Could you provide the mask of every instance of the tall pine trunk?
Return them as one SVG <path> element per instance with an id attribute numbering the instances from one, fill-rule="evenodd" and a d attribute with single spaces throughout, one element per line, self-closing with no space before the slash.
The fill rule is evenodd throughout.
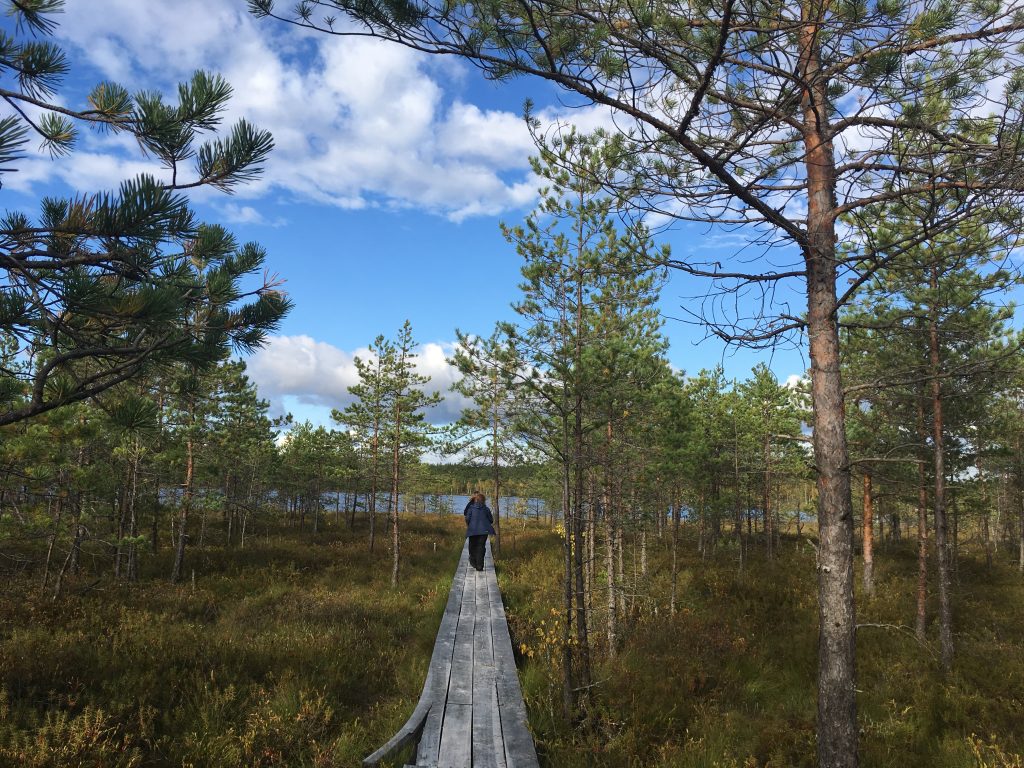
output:
<path id="1" fill-rule="evenodd" d="M 873 499 L 872 475 L 870 469 L 866 468 L 863 475 L 863 525 L 862 529 L 863 571 L 863 586 L 865 594 L 870 595 L 874 593 L 873 564 L 874 508 Z"/>
<path id="2" fill-rule="evenodd" d="M 563 708 L 567 719 L 572 720 L 575 714 L 575 683 L 573 646 L 572 642 L 573 632 L 573 595 L 572 582 L 573 568 L 571 527 L 573 516 L 571 507 L 569 449 L 569 432 L 567 416 L 563 416 L 562 422 L 563 440 L 562 469 L 562 501 L 564 537 L 563 542 L 563 563 L 564 567 L 563 594 L 564 628 L 562 641 L 563 649 L 562 659 L 563 665 Z"/>
<path id="3" fill-rule="evenodd" d="M 587 601 L 584 577 L 584 519 L 582 514 L 584 502 L 584 442 L 582 377 L 583 321 L 583 279 L 577 279 L 573 371 L 574 386 L 573 401 L 573 502 L 574 508 L 572 532 L 573 542 L 576 619 L 575 625 L 578 660 L 578 684 L 581 701 L 586 702 L 590 697 L 591 666 L 588 630 Z M 582 191 L 580 204 L 582 209 Z"/>
<path id="4" fill-rule="evenodd" d="M 493 549 L 492 554 L 500 554 L 501 548 L 500 503 L 501 484 L 500 479 L 500 451 L 499 438 L 500 416 L 498 409 L 498 400 L 496 393 L 498 388 L 497 371 L 492 371 L 492 382 L 493 386 L 492 397 L 494 404 L 492 411 L 492 469 L 494 488 L 494 496 L 493 500 L 494 508 L 493 525 L 495 532 L 493 539 Z"/>
<path id="5" fill-rule="evenodd" d="M 376 518 L 378 471 L 379 451 L 379 426 L 375 418 L 371 443 L 371 485 L 368 504 L 369 524 L 369 551 L 374 552 L 376 533 Z"/>
<path id="6" fill-rule="evenodd" d="M 612 424 L 609 419 L 606 424 L 606 444 L 604 456 L 604 475 L 602 504 L 604 520 L 605 558 L 607 589 L 606 609 L 607 613 L 607 636 L 609 657 L 615 657 L 618 641 L 616 592 L 614 563 L 615 547 L 615 533 L 614 516 L 612 512 L 612 472 L 610 459 L 613 430 Z"/>
<path id="7" fill-rule="evenodd" d="M 858 735 L 855 684 L 855 621 L 852 544 L 852 506 L 837 323 L 835 205 L 835 164 L 829 124 L 827 82 L 820 69 L 819 23 L 826 10 L 821 2 L 805 2 L 802 7 L 802 24 L 799 35 L 799 68 L 806 86 L 802 99 L 803 128 L 808 208 L 806 241 L 803 245 L 808 299 L 807 323 L 814 415 L 814 458 L 817 472 L 819 541 L 818 550 L 818 590 L 819 612 L 817 745 L 820 768 L 855 768 L 858 764 Z"/>
<path id="8" fill-rule="evenodd" d="M 126 573 L 128 580 L 133 582 L 138 581 L 138 545 L 136 540 L 138 536 L 138 519 L 137 512 L 138 480 L 141 457 L 139 440 L 136 436 L 130 461 L 131 465 L 130 486 L 128 490 L 129 496 L 129 513 L 128 528 L 130 540 L 127 551 Z"/>
<path id="9" fill-rule="evenodd" d="M 178 583 L 183 575 L 184 558 L 187 539 L 188 522 L 193 493 L 194 471 L 194 442 L 189 436 L 186 440 L 186 466 L 182 498 L 179 510 L 176 549 L 171 578 L 171 583 Z"/>
<path id="10" fill-rule="evenodd" d="M 933 500 L 936 538 L 936 557 L 938 569 L 939 630 L 941 665 L 947 673 L 952 667 L 953 655 L 950 568 L 947 535 L 947 520 L 945 498 L 945 471 L 943 398 L 941 377 L 941 365 L 938 332 L 938 311 L 937 306 L 938 266 L 932 268 L 930 278 L 933 305 L 929 319 L 929 357 L 931 384 L 932 428 L 934 470 L 934 496 Z"/>
<path id="11" fill-rule="evenodd" d="M 676 498 L 670 499 L 670 512 L 672 519 L 671 546 L 671 584 L 670 607 L 670 615 L 674 616 L 676 612 L 678 577 L 678 539 L 680 523 L 680 512 Z"/>
<path id="12" fill-rule="evenodd" d="M 391 586 L 396 588 L 399 580 L 400 562 L 399 507 L 400 459 L 402 418 L 400 403 L 402 398 L 400 396 L 396 398 L 395 415 L 395 434 L 392 449 L 392 482 L 391 501 L 392 547 L 393 558 L 392 563 Z"/>
<path id="13" fill-rule="evenodd" d="M 927 583 L 928 562 L 927 557 L 928 543 L 927 520 L 928 495 L 925 463 L 922 457 L 918 462 L 918 501 L 917 506 L 918 568 L 915 634 L 919 641 L 924 642 L 926 637 Z M 922 453 L 925 447 L 927 436 L 924 408 L 922 399 L 918 397 L 918 429 L 921 440 Z"/>

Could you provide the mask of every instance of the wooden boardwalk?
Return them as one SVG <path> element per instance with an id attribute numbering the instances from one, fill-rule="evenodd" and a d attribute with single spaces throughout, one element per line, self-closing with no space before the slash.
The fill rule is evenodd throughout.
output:
<path id="1" fill-rule="evenodd" d="M 408 721 L 391 740 L 363 761 L 363 766 L 378 766 L 415 743 L 415 763 L 407 768 L 539 768 L 535 747 L 529 730 L 504 608 L 488 543 L 484 571 L 478 572 L 468 565 L 468 549 L 464 546 L 438 633 L 420 700 Z"/>

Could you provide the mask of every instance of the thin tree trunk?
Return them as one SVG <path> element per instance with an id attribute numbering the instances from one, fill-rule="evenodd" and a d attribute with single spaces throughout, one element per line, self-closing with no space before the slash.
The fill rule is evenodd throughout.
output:
<path id="1" fill-rule="evenodd" d="M 616 596 L 615 559 L 616 531 L 616 517 L 613 507 L 613 483 L 611 462 L 612 442 L 614 434 L 612 421 L 609 417 L 606 421 L 605 435 L 606 440 L 603 459 L 604 469 L 602 500 L 602 506 L 604 519 L 605 561 L 607 589 L 606 601 L 607 619 L 607 633 L 609 656 L 615 657 L 618 640 L 618 606 Z"/>
<path id="2" fill-rule="evenodd" d="M 596 535 L 598 507 L 595 496 L 596 492 L 593 479 L 590 480 L 588 491 L 588 499 L 585 536 L 587 550 L 587 554 L 584 571 L 584 580 L 586 600 L 587 615 L 591 625 L 588 630 L 596 632 L 597 631 L 593 624 L 595 620 L 594 595 L 595 591 L 597 554 Z M 602 508 L 602 514 L 607 515 L 609 510 Z"/>
<path id="3" fill-rule="evenodd" d="M 50 566 L 51 560 L 57 537 L 62 514 L 63 502 L 63 495 L 59 492 L 53 512 L 53 531 L 48 537 L 48 543 L 42 579 L 41 589 L 44 593 L 48 585 Z"/>
<path id="4" fill-rule="evenodd" d="M 141 457 L 141 447 L 136 436 L 131 459 L 131 484 L 129 490 L 129 534 L 131 541 L 128 546 L 127 557 L 127 579 L 133 582 L 138 581 L 138 547 L 136 540 L 138 533 L 137 501 L 139 468 Z"/>
<path id="5" fill-rule="evenodd" d="M 615 531 L 616 553 L 616 573 L 617 583 L 615 591 L 620 614 L 626 613 L 624 582 L 624 535 L 622 525 L 615 525 Z"/>
<path id="6" fill-rule="evenodd" d="M 676 500 L 674 498 L 670 505 L 670 510 L 672 518 L 671 549 L 671 584 L 670 607 L 670 615 L 674 616 L 676 611 L 678 575 L 678 559 L 677 555 L 678 543 L 678 537 L 680 522 L 680 511 Z"/>
<path id="7" fill-rule="evenodd" d="M 577 281 L 577 286 L 573 370 L 574 386 L 573 401 L 573 464 L 574 480 L 573 485 L 574 505 L 573 544 L 577 617 L 575 626 L 578 658 L 578 683 L 581 701 L 586 702 L 590 694 L 591 670 L 583 559 L 584 552 L 582 507 L 584 500 L 584 478 L 583 455 L 584 439 L 583 416 L 583 397 L 581 381 L 583 330 L 583 280 L 581 276 Z"/>
<path id="8" fill-rule="evenodd" d="M 872 477 L 870 470 L 866 468 L 863 475 L 863 564 L 863 587 L 866 595 L 872 595 L 874 591 L 873 572 L 873 500 Z"/>
<path id="9" fill-rule="evenodd" d="M 114 565 L 113 571 L 115 580 L 119 580 L 122 574 L 122 564 L 124 557 L 123 543 L 127 521 L 128 493 L 128 488 L 130 481 L 131 466 L 129 461 L 125 468 L 125 475 L 122 486 L 118 489 L 117 522 L 115 540 L 113 545 Z"/>
<path id="10" fill-rule="evenodd" d="M 75 494 L 72 503 L 72 513 L 73 539 L 69 555 L 68 572 L 72 574 L 77 574 L 80 566 L 81 548 L 84 532 L 81 517 L 84 504 L 86 499 L 85 495 L 79 492 Z"/>
<path id="11" fill-rule="evenodd" d="M 918 463 L 918 502 L 917 506 L 918 518 L 917 534 L 918 538 L 918 569 L 915 635 L 920 642 L 924 642 L 926 637 L 927 574 L 928 567 L 927 554 L 928 543 L 927 520 L 927 510 L 928 504 L 926 474 L 925 464 L 923 460 Z M 922 448 L 925 444 L 927 436 L 923 402 L 919 397 L 918 402 L 918 427 Z"/>
<path id="12" fill-rule="evenodd" d="M 744 570 L 745 548 L 741 486 L 739 463 L 739 446 L 738 415 L 737 408 L 733 407 L 734 444 L 734 460 L 733 464 L 734 474 L 734 535 L 737 543 L 739 554 L 739 570 L 741 574 Z M 734 378 L 733 387 L 735 391 L 736 383 Z"/>
<path id="13" fill-rule="evenodd" d="M 953 495 L 950 501 L 951 519 L 952 523 L 951 540 L 951 549 L 950 568 L 952 577 L 956 579 L 956 583 L 959 584 L 959 506 L 957 502 L 957 496 Z"/>
<path id="14" fill-rule="evenodd" d="M 1024 494 L 1020 494 L 1018 526 L 1018 569 L 1020 573 L 1024 574 Z"/>
<path id="15" fill-rule="evenodd" d="M 400 562 L 399 502 L 400 462 L 401 428 L 401 408 L 396 404 L 395 415 L 395 437 L 392 452 L 392 488 L 391 499 L 392 547 L 392 563 L 391 586 L 396 588 L 399 580 Z M 396 397 L 396 401 L 401 399 Z"/>
<path id="16" fill-rule="evenodd" d="M 152 512 L 151 525 L 151 553 L 156 554 L 159 550 L 159 533 L 161 505 L 159 474 L 155 484 Z"/>
<path id="17" fill-rule="evenodd" d="M 770 435 L 766 435 L 764 442 L 764 452 L 765 470 L 763 499 L 766 539 L 766 551 L 769 561 L 774 557 L 774 523 L 771 502 L 771 488 L 772 476 Z"/>
<path id="18" fill-rule="evenodd" d="M 570 490 L 569 442 L 569 435 L 567 418 L 563 416 L 562 502 L 564 535 L 563 542 L 564 587 L 563 594 L 564 625 L 563 640 L 563 708 L 566 719 L 572 721 L 575 712 L 574 671 L 574 659 L 572 641 L 573 626 L 572 551 L 572 538 L 571 534 L 572 518 Z"/>
<path id="19" fill-rule="evenodd" d="M 183 575 L 184 558 L 187 539 L 188 519 L 193 493 L 194 461 L 194 448 L 193 441 L 190 436 L 186 441 L 186 471 L 181 502 L 179 510 L 176 551 L 171 578 L 171 583 L 178 583 Z"/>
<path id="20" fill-rule="evenodd" d="M 377 497 L 378 467 L 379 455 L 379 440 L 378 431 L 379 427 L 375 419 L 373 435 L 371 442 L 371 485 L 368 508 L 369 520 L 369 550 L 373 553 L 375 542 L 375 532 Z"/>
<path id="21" fill-rule="evenodd" d="M 929 359 L 931 371 L 932 428 L 934 471 L 934 496 L 933 500 L 936 538 L 936 558 L 938 566 L 938 576 L 940 657 L 943 669 L 947 672 L 952 669 L 953 655 L 950 572 L 945 495 L 945 472 L 943 398 L 940 379 L 941 367 L 938 331 L 938 309 L 933 307 L 929 321 Z M 937 302 L 938 276 L 938 267 L 933 267 L 930 276 L 930 284 L 933 294 L 933 302 Z"/>
<path id="22" fill-rule="evenodd" d="M 606 603 L 607 617 L 607 635 L 609 654 L 613 659 L 616 654 L 618 640 L 617 631 L 617 607 L 615 589 L 614 554 L 615 540 L 615 529 L 613 517 L 610 511 L 610 493 L 606 487 L 604 511 L 604 531 L 606 544 L 605 551 L 605 562 L 607 586 L 607 599 Z M 606 478 L 606 483 L 610 483 L 610 478 Z"/>
<path id="23" fill-rule="evenodd" d="M 986 507 L 982 519 L 982 533 L 984 545 L 986 564 L 986 569 L 990 571 L 992 568 L 993 562 L 991 541 L 990 518 L 990 512 Z"/>
<path id="24" fill-rule="evenodd" d="M 830 136 L 828 84 L 820 69 L 820 21 L 826 10 L 822 2 L 804 2 L 801 9 L 802 23 L 799 35 L 799 69 L 806 84 L 802 104 L 808 213 L 804 250 L 808 299 L 807 323 L 814 415 L 813 441 L 818 491 L 818 589 L 819 611 L 817 743 L 819 768 L 855 768 L 858 764 L 858 734 L 856 701 L 855 618 L 853 581 L 852 506 L 837 322 L 835 206 L 835 160 Z"/>
<path id="25" fill-rule="evenodd" d="M 500 472 L 500 452 L 499 437 L 500 415 L 497 409 L 497 372 L 492 370 L 492 380 L 494 384 L 494 391 L 492 395 L 494 406 L 492 413 L 492 469 L 494 488 L 494 517 L 493 524 L 495 532 L 493 539 L 493 549 L 492 554 L 500 554 L 501 541 L 500 524 L 500 495 L 501 491 Z"/>
<path id="26" fill-rule="evenodd" d="M 640 560 L 641 570 L 641 574 L 645 579 L 648 574 L 648 560 L 647 537 L 647 525 L 645 521 L 642 524 L 640 536 L 641 536 L 641 556 Z"/>
<path id="27" fill-rule="evenodd" d="M 205 534 L 207 529 L 208 515 L 208 505 L 204 502 L 201 506 L 200 531 L 198 543 L 198 547 L 201 552 L 205 549 Z"/>

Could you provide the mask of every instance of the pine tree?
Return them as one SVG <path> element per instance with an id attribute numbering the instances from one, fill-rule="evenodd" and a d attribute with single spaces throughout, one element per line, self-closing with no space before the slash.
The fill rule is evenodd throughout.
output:
<path id="1" fill-rule="evenodd" d="M 895 400 L 894 389 L 915 414 L 919 467 L 919 556 L 918 635 L 924 634 L 925 508 L 927 504 L 926 463 L 932 466 L 931 498 L 935 532 L 941 661 L 947 671 L 953 664 L 952 574 L 953 562 L 948 509 L 948 478 L 956 475 L 955 444 L 975 441 L 963 431 L 972 431 L 985 401 L 998 390 L 998 382 L 1020 350 L 1007 336 L 1006 322 L 1011 312 L 993 301 L 1013 283 L 1011 274 L 999 266 L 1010 244 L 990 217 L 975 217 L 946 232 L 937 226 L 925 242 L 915 243 L 920 226 L 929 231 L 931 222 L 942 216 L 945 208 L 960 204 L 953 196 L 923 196 L 917 200 L 879 208 L 881 225 L 862 233 L 859 243 L 870 257 L 892 251 L 887 266 L 862 287 L 862 309 L 844 318 L 862 358 L 874 359 L 861 372 L 856 396 L 872 409 Z"/>
<path id="2" fill-rule="evenodd" d="M 373 552 L 376 535 L 377 494 L 383 481 L 381 461 L 382 451 L 382 437 L 386 432 L 390 416 L 387 374 L 387 361 L 395 355 L 393 343 L 379 334 L 370 347 L 371 359 L 365 360 L 356 355 L 354 361 L 360 382 L 347 389 L 356 399 L 342 411 L 336 409 L 331 412 L 333 420 L 348 427 L 362 458 L 369 483 L 369 494 L 367 504 L 369 520 L 369 550 Z"/>
<path id="3" fill-rule="evenodd" d="M 408 319 L 399 330 L 394 342 L 379 334 L 371 348 L 372 360 L 355 359 L 360 381 L 348 389 L 358 399 L 342 411 L 332 411 L 332 418 L 353 430 L 356 443 L 364 452 L 370 477 L 370 493 L 371 551 L 373 546 L 377 494 L 383 481 L 383 461 L 386 453 L 390 459 L 388 476 L 390 488 L 388 507 L 392 529 L 392 587 L 398 586 L 400 566 L 399 500 L 403 462 L 418 454 L 429 442 L 425 411 L 441 401 L 441 393 L 427 393 L 423 388 L 430 378 L 415 372 L 415 343 Z"/>
<path id="4" fill-rule="evenodd" d="M 399 500 L 400 494 L 402 461 L 412 453 L 416 453 L 429 443 L 425 410 L 441 402 L 441 393 L 428 393 L 422 388 L 430 381 L 430 377 L 418 374 L 414 368 L 415 346 L 410 322 L 406 320 L 398 332 L 391 357 L 385 358 L 385 377 L 387 397 L 391 407 L 390 435 L 391 455 L 391 498 L 392 548 L 393 558 L 391 580 L 392 587 L 398 587 L 400 568 Z"/>
<path id="5" fill-rule="evenodd" d="M 226 544 L 232 547 L 237 533 L 239 546 L 244 547 L 248 523 L 258 506 L 258 500 L 266 483 L 266 478 L 278 457 L 275 442 L 274 422 L 269 415 L 270 402 L 259 397 L 255 384 L 245 375 L 245 364 L 241 361 L 227 361 L 217 368 L 218 407 L 214 415 L 210 440 L 214 448 L 215 465 L 210 472 L 222 487 Z"/>
<path id="6" fill-rule="evenodd" d="M 574 689 L 581 692 L 584 705 L 591 678 L 588 602 L 587 528 L 593 525 L 595 505 L 586 492 L 590 434 L 597 424 L 607 425 L 607 411 L 594 415 L 598 394 L 612 377 L 610 367 L 617 336 L 611 333 L 603 340 L 598 329 L 602 315 L 609 330 L 633 327 L 638 334 L 657 326 L 650 309 L 667 254 L 656 248 L 643 225 L 623 223 L 624 233 L 617 228 L 615 199 L 605 194 L 593 180 L 608 172 L 609 159 L 603 142 L 572 134 L 545 147 L 532 162 L 535 172 L 549 185 L 541 190 L 542 200 L 521 226 L 503 227 L 506 237 L 524 258 L 522 300 L 514 305 L 523 327 L 505 324 L 500 329 L 516 348 L 522 384 L 523 418 L 517 427 L 528 444 L 560 465 L 565 541 L 563 704 L 567 714 L 576 710 Z M 659 350 L 659 340 L 648 340 L 648 347 Z M 591 169 L 579 174 L 568 171 L 568 167 Z"/>
<path id="7" fill-rule="evenodd" d="M 769 558 L 774 557 L 779 536 L 777 512 L 773 505 L 773 485 L 776 475 L 794 471 L 794 464 L 806 459 L 795 450 L 798 443 L 793 437 L 800 434 L 800 410 L 797 394 L 794 390 L 779 383 L 772 372 L 762 362 L 753 369 L 753 378 L 740 385 L 740 393 L 752 415 L 752 435 L 759 449 L 754 467 L 762 477 L 761 509 L 765 535 L 766 551 Z"/>
<path id="8" fill-rule="evenodd" d="M 514 414 L 517 404 L 516 380 L 519 374 L 520 360 L 497 330 L 486 340 L 457 331 L 457 347 L 449 361 L 462 375 L 452 386 L 452 390 L 473 401 L 473 406 L 464 408 L 456 425 L 450 450 L 468 461 L 484 460 L 490 465 L 493 481 L 494 551 L 501 552 L 501 522 L 502 465 L 523 463 L 527 456 L 514 428 Z"/>
<path id="9" fill-rule="evenodd" d="M 251 352 L 274 329 L 291 306 L 270 278 L 254 289 L 240 290 L 238 278 L 262 267 L 264 250 L 253 244 L 236 249 L 212 273 L 193 268 L 192 258 L 206 248 L 214 228 L 198 225 L 184 192 L 205 186 L 228 191 L 259 174 L 273 143 L 270 134 L 240 120 L 224 135 L 201 139 L 219 128 L 232 88 L 221 77 L 200 71 L 178 88 L 178 104 L 169 104 L 155 91 L 130 92 L 118 83 L 102 82 L 87 95 L 87 108 L 64 107 L 77 99 L 57 94 L 70 69 L 63 51 L 51 40 L 63 0 L 6 0 L 7 14 L 13 17 L 15 34 L 0 32 L 0 96 L 12 113 L 0 118 L 0 176 L 16 171 L 26 144 L 34 135 L 55 158 L 74 150 L 80 125 L 132 136 L 144 152 L 165 166 L 162 178 L 144 175 L 122 183 L 118 190 L 64 199 L 46 197 L 36 220 L 17 210 L 0 216 L 0 337 L 33 365 L 0 369 L 0 426 L 93 396 L 152 367 L 217 362 L 229 348 Z"/>

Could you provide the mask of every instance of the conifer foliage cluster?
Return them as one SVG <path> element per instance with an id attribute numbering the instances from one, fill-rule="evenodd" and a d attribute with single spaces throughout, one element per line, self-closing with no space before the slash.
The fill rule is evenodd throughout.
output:
<path id="1" fill-rule="evenodd" d="M 45 198 L 36 216 L 9 210 L 0 219 L 0 328 L 4 341 L 4 356 L 0 364 L 0 424 L 9 424 L 66 404 L 88 399 L 151 368 L 210 366 L 232 350 L 247 352 L 259 347 L 288 311 L 291 304 L 274 280 L 265 278 L 252 289 L 244 279 L 261 271 L 267 254 L 257 243 L 240 244 L 221 226 L 197 221 L 186 192 L 203 186 L 227 191 L 258 176 L 273 143 L 271 135 L 243 120 L 222 131 L 222 120 L 232 89 L 222 77 L 199 71 L 178 86 L 176 103 L 151 90 L 133 93 L 119 83 L 100 82 L 86 95 L 60 91 L 69 70 L 68 57 L 52 39 L 63 0 L 4 2 L 6 14 L 13 17 L 15 34 L 0 33 L 0 96 L 10 112 L 0 122 L 0 181 L 14 173 L 35 145 L 58 160 L 74 151 L 81 130 L 105 131 L 134 137 L 142 155 L 152 161 L 154 171 L 125 181 L 114 191 L 100 190 L 67 198 Z"/>

